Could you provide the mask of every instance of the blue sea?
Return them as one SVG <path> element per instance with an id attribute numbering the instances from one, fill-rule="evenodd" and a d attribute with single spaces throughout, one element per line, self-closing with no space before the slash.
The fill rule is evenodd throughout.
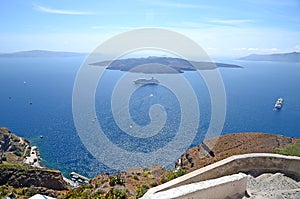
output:
<path id="1" fill-rule="evenodd" d="M 85 57 L 72 57 L 70 58 L 0 58 L 0 126 L 8 127 L 12 132 L 27 139 L 34 145 L 38 145 L 44 165 L 51 168 L 59 169 L 67 176 L 69 172 L 74 171 L 90 177 L 100 173 L 111 173 L 117 171 L 96 160 L 83 144 L 76 130 L 72 113 L 72 92 L 77 73 Z M 261 132 L 277 134 L 294 137 L 300 137 L 300 63 L 242 61 L 231 59 L 215 59 L 215 61 L 240 65 L 244 68 L 219 68 L 220 73 L 223 80 L 226 93 L 226 116 L 223 130 L 218 134 L 227 134 L 241 132 Z M 95 107 L 99 124 L 107 132 L 106 136 L 115 144 L 129 151 L 150 152 L 168 143 L 174 135 L 173 129 L 178 129 L 181 114 L 178 101 L 175 95 L 163 86 L 151 85 L 143 86 L 135 92 L 130 101 L 130 113 L 134 122 L 142 126 L 151 123 L 148 113 L 150 107 L 155 104 L 162 104 L 168 116 L 164 128 L 149 141 L 140 138 L 132 140 L 132 137 L 122 133 L 113 119 L 110 107 L 110 98 L 114 86 L 118 80 L 125 73 L 120 71 L 106 71 L 98 86 L 95 95 L 96 102 Z M 196 136 L 191 145 L 191 147 L 201 143 L 210 121 L 211 113 L 209 93 L 202 78 L 198 73 L 189 71 L 181 75 L 189 81 L 196 94 L 199 103 L 200 117 L 199 125 Z M 284 105 L 281 111 L 273 111 L 274 102 L 280 97 L 284 97 Z M 150 94 L 153 98 L 147 99 Z"/>

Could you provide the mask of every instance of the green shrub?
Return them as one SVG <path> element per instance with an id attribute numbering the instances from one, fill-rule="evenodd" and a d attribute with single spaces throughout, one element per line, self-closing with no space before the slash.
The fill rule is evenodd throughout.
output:
<path id="1" fill-rule="evenodd" d="M 110 190 L 105 197 L 107 199 L 127 199 L 128 197 L 129 190 L 125 188 L 114 188 L 110 189 Z"/>
<path id="2" fill-rule="evenodd" d="M 148 191 L 149 187 L 145 184 L 142 185 L 142 186 L 137 189 L 136 199 L 140 198 Z"/>
<path id="3" fill-rule="evenodd" d="M 186 170 L 182 168 L 178 168 L 180 169 L 176 169 L 168 171 L 162 176 L 161 181 L 163 183 L 167 182 L 183 175 L 186 174 Z"/>
<path id="4" fill-rule="evenodd" d="M 109 181 L 110 186 L 120 185 L 124 185 L 125 184 L 125 180 L 122 178 L 120 174 L 118 174 L 116 175 L 110 176 L 110 183 Z"/>
<path id="5" fill-rule="evenodd" d="M 158 186 L 158 183 L 156 182 L 151 182 L 150 185 L 150 187 L 154 187 Z"/>
<path id="6" fill-rule="evenodd" d="M 26 156 L 29 157 L 30 156 L 31 148 L 30 146 L 29 146 L 26 151 Z"/>
<path id="7" fill-rule="evenodd" d="M 30 197 L 38 193 L 37 192 L 34 188 L 28 188 L 26 191 L 25 195 Z"/>
<path id="8" fill-rule="evenodd" d="M 12 153 L 15 155 L 21 157 L 22 155 L 22 153 L 18 150 L 17 150 Z"/>
<path id="9" fill-rule="evenodd" d="M 7 157 L 6 156 L 2 156 L 2 161 L 7 161 Z"/>
<path id="10" fill-rule="evenodd" d="M 1 186 L 0 189 L 0 193 L 1 199 L 3 197 L 4 198 L 8 193 L 8 188 L 5 186 Z"/>
<path id="11" fill-rule="evenodd" d="M 275 149 L 275 153 L 276 153 L 284 155 L 299 156 L 300 158 L 300 142 L 297 143 L 292 145 L 290 145 L 284 148 L 279 148 Z"/>

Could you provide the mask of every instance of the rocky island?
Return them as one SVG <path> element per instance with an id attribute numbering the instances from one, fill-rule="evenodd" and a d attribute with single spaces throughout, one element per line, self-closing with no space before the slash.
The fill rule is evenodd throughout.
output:
<path id="1" fill-rule="evenodd" d="M 111 61 L 112 60 L 102 61 L 89 64 L 92 65 L 106 67 L 107 65 L 107 69 L 112 70 L 128 71 L 133 72 L 140 73 L 155 74 L 153 73 L 165 74 L 182 73 L 185 71 L 208 70 L 215 69 L 219 67 L 226 68 L 243 68 L 237 65 L 220 63 L 216 63 L 205 61 L 190 61 L 183 59 L 179 58 L 165 57 L 150 57 L 144 58 L 137 58 L 119 59 Z"/>

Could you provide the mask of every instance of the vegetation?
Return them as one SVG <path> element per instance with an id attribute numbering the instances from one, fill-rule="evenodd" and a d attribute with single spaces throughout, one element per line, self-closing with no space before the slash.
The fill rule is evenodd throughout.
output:
<path id="1" fill-rule="evenodd" d="M 120 185 L 124 185 L 125 183 L 124 177 L 123 179 L 121 176 L 121 174 L 117 174 L 117 175 L 110 176 L 110 183 L 109 181 L 110 186 Z"/>
<path id="2" fill-rule="evenodd" d="M 89 184 L 85 184 L 78 187 L 79 188 L 69 190 L 67 194 L 66 194 L 64 198 L 69 199 L 78 198 L 87 199 L 85 198 L 98 199 L 127 199 L 128 197 L 129 191 L 127 188 L 123 187 L 111 187 L 107 193 L 99 191 L 95 192 L 93 190 L 93 186 L 92 186 Z"/>
<path id="3" fill-rule="evenodd" d="M 59 198 L 63 198 L 63 192 L 61 193 L 55 193 L 55 191 L 53 190 L 46 190 L 41 188 L 35 187 L 34 187 L 14 188 L 14 187 L 6 185 L 2 185 L 1 187 L 0 185 L 0 198 L 6 198 L 6 197 L 22 199 L 26 199 L 38 193 L 45 194 L 49 196 Z"/>
<path id="4" fill-rule="evenodd" d="M 22 153 L 18 150 L 17 150 L 13 152 L 15 155 L 21 157 L 22 155 Z"/>
<path id="5" fill-rule="evenodd" d="M 275 149 L 275 153 L 276 153 L 284 155 L 299 156 L 300 158 L 300 142 L 297 143 L 292 145 L 290 145 L 284 148 L 279 148 Z"/>
<path id="6" fill-rule="evenodd" d="M 2 159 L 2 161 L 7 161 L 7 157 L 5 156 L 3 156 Z"/>
<path id="7" fill-rule="evenodd" d="M 183 175 L 186 174 L 186 170 L 182 168 L 178 168 L 180 169 L 176 169 L 168 171 L 163 175 L 161 179 L 161 183 L 164 183 L 174 179 Z"/>
<path id="8" fill-rule="evenodd" d="M 27 147 L 26 151 L 25 156 L 29 157 L 30 155 L 31 149 L 30 145 L 29 147 Z"/>
<path id="9" fill-rule="evenodd" d="M 90 197 L 89 197 L 91 189 L 89 185 L 88 184 L 84 184 L 78 187 L 79 188 L 69 190 L 67 194 L 65 196 L 66 199 L 79 198 L 92 198 Z"/>
<path id="10" fill-rule="evenodd" d="M 137 189 L 136 198 L 136 199 L 140 198 L 148 191 L 149 187 L 145 184 L 142 185 L 142 186 Z"/>
<path id="11" fill-rule="evenodd" d="M 107 195 L 106 193 L 105 199 L 127 199 L 128 197 L 129 190 L 125 188 L 112 188 L 108 193 Z"/>
<path id="12" fill-rule="evenodd" d="M 12 169 L 23 170 L 27 170 L 31 168 L 27 165 L 21 164 L 0 164 L 0 169 Z"/>

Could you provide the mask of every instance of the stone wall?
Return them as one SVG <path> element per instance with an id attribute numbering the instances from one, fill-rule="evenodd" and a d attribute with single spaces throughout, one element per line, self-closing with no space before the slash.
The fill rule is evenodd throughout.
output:
<path id="1" fill-rule="evenodd" d="M 235 174 L 228 176 L 226 176 L 219 178 L 190 184 L 158 192 L 152 195 L 144 196 L 144 199 L 156 198 L 171 199 L 192 199 L 190 198 L 197 199 L 209 199 L 232 198 L 240 198 L 244 196 L 247 183 L 247 175 L 242 173 Z"/>
<path id="2" fill-rule="evenodd" d="M 246 173 L 250 173 L 255 176 L 266 172 L 271 173 L 280 172 L 290 176 L 297 179 L 300 179 L 300 157 L 288 156 L 280 155 L 276 154 L 262 153 L 251 153 L 253 154 L 248 154 L 233 156 L 220 161 L 205 167 L 199 169 L 180 177 L 159 186 L 155 187 L 151 189 L 145 194 L 143 198 L 149 198 L 149 196 L 153 195 L 159 192 L 164 191 L 193 183 L 196 183 L 207 180 L 214 179 L 234 174 L 241 172 Z M 215 189 L 212 186 L 211 189 Z"/>

